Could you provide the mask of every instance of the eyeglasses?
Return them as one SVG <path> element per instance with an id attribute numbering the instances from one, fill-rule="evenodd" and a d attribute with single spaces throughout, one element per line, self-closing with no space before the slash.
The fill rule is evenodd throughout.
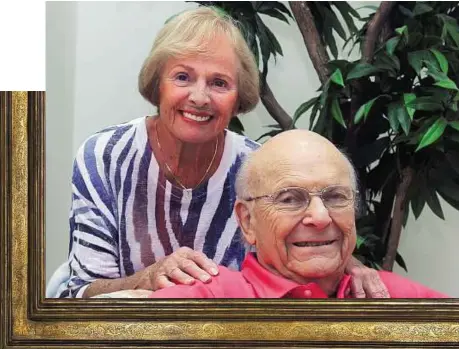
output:
<path id="1" fill-rule="evenodd" d="M 277 209 L 285 211 L 297 211 L 309 208 L 309 206 L 312 196 L 316 196 L 320 197 L 324 205 L 328 210 L 333 209 L 344 208 L 354 201 L 355 196 L 357 192 L 349 187 L 343 186 L 329 186 L 317 192 L 310 192 L 303 188 L 299 187 L 290 187 L 279 190 L 272 194 L 255 197 L 250 197 L 244 200 L 248 201 L 252 201 L 264 198 L 269 200 Z"/>

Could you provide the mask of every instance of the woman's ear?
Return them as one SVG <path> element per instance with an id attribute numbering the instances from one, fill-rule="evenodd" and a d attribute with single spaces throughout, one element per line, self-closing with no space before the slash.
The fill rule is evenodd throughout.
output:
<path id="1" fill-rule="evenodd" d="M 256 241 L 256 236 L 255 231 L 253 228 L 253 217 L 251 213 L 250 209 L 247 204 L 247 202 L 237 199 L 235 205 L 235 211 L 237 220 L 240 227 L 243 235 L 246 241 L 251 245 L 255 245 Z"/>

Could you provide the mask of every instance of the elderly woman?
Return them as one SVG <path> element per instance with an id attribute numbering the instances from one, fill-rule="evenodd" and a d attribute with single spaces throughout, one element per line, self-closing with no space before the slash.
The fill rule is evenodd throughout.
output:
<path id="1" fill-rule="evenodd" d="M 237 200 L 234 208 L 245 239 L 251 245 L 256 246 L 256 253 L 250 253 L 244 261 L 241 272 L 232 271 L 220 266 L 220 274 L 207 284 L 199 282 L 193 285 L 178 285 L 151 293 L 151 298 L 351 298 L 351 276 L 344 271 L 356 244 L 355 210 L 356 180 L 355 172 L 349 161 L 326 139 L 309 131 L 293 130 L 281 134 L 273 138 L 251 155 L 240 170 L 236 184 Z M 443 298 L 445 295 L 392 273 L 379 272 L 392 298 Z"/>
<path id="2" fill-rule="evenodd" d="M 201 8 L 184 12 L 167 22 L 156 38 L 153 47 L 140 72 L 139 81 L 139 92 L 158 109 L 158 115 L 139 118 L 126 123 L 108 128 L 87 139 L 78 151 L 74 165 L 72 204 L 70 218 L 71 237 L 69 258 L 70 276 L 60 297 L 91 297 L 116 291 L 141 289 L 154 290 L 178 284 L 192 284 L 197 280 L 207 282 L 218 273 L 218 264 L 238 270 L 247 252 L 241 240 L 234 211 L 236 174 L 247 155 L 259 146 L 255 142 L 227 130 L 230 119 L 237 114 L 252 111 L 259 99 L 259 79 L 257 66 L 250 50 L 232 20 L 209 8 Z M 384 296 L 385 288 L 374 279 L 375 271 L 358 266 L 355 270 L 356 277 L 355 292 L 362 298 L 364 288 L 370 296 Z"/>

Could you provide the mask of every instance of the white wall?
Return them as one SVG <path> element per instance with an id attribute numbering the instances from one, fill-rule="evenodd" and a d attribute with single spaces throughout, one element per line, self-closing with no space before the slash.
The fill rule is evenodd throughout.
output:
<path id="1" fill-rule="evenodd" d="M 46 233 L 46 268 L 47 278 L 66 258 L 68 252 L 69 238 L 68 219 L 71 195 L 71 171 L 74 153 L 73 141 L 74 135 L 74 120 L 75 112 L 74 108 L 76 41 L 76 3 L 70 2 L 55 2 L 50 6 L 46 6 L 46 30 L 47 34 L 46 57 L 46 187 L 45 195 L 46 207 L 45 213 Z"/>
<path id="2" fill-rule="evenodd" d="M 418 220 L 414 220 L 414 215 L 410 212 L 406 230 L 402 232 L 399 247 L 399 252 L 404 259 L 407 265 L 408 273 L 397 265 L 393 270 L 401 275 L 405 276 L 443 292 L 454 297 L 459 298 L 459 255 L 456 250 L 459 245 L 459 212 L 440 198 L 445 220 L 441 219 L 434 214 L 427 205 Z"/>
<path id="3" fill-rule="evenodd" d="M 187 8 L 195 8 L 197 4 L 180 2 L 47 2 L 47 193 L 46 202 L 47 274 L 48 278 L 58 265 L 66 259 L 69 234 L 67 220 L 70 195 L 70 184 L 71 163 L 77 148 L 87 136 L 109 125 L 154 113 L 154 108 L 142 99 L 137 90 L 137 76 L 141 66 L 150 49 L 156 34 L 167 18 Z M 457 274 L 458 259 L 455 249 L 459 242 L 459 235 L 453 227 L 459 223 L 459 213 L 452 208 L 444 206 L 446 222 L 436 220 L 427 208 L 418 222 L 409 221 L 408 230 L 403 233 L 400 250 L 408 266 L 408 276 L 459 298 L 459 280 L 453 276 Z M 309 58 L 300 33 L 294 22 L 290 25 L 271 18 L 263 18 L 283 47 L 284 57 L 279 57 L 276 64 L 272 61 L 269 66 L 268 81 L 277 100 L 291 116 L 299 105 L 315 95 L 320 84 Z M 274 123 L 261 103 L 254 111 L 241 117 L 248 136 L 255 139 L 267 130 L 264 126 Z M 309 121 L 304 117 L 297 126 L 306 128 Z M 356 8 L 364 3 L 355 3 Z M 440 267 L 436 269 L 437 261 Z"/>

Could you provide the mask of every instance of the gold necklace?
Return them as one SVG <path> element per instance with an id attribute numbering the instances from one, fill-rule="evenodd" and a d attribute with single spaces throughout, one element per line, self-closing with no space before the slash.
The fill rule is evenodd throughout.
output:
<path id="1" fill-rule="evenodd" d="M 217 135 L 217 138 L 215 150 L 211 161 L 204 175 L 196 186 L 192 188 L 186 188 L 174 174 L 172 170 L 167 163 L 165 159 L 164 158 L 164 163 L 170 174 L 183 190 L 188 191 L 189 189 L 193 189 L 198 187 L 203 181 L 206 177 L 212 166 L 217 153 L 219 141 Z M 159 139 L 157 128 L 157 123 L 155 123 L 155 129 L 157 140 L 158 147 L 161 153 L 164 154 L 164 153 L 160 144 Z"/>

